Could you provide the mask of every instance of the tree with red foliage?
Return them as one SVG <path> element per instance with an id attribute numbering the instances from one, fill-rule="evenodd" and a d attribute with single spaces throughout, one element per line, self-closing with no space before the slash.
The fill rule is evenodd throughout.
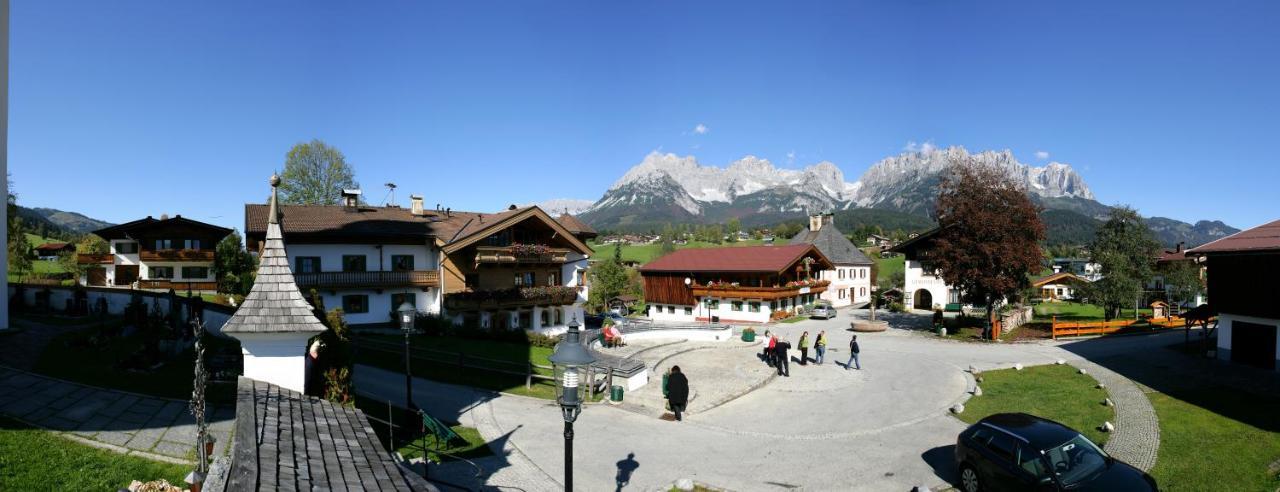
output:
<path id="1" fill-rule="evenodd" d="M 987 308 L 987 321 L 991 320 L 995 302 L 1014 296 L 1030 286 L 1029 275 L 1041 269 L 1042 254 L 1040 245 L 1046 233 L 1039 217 L 1039 208 L 1030 200 L 1024 185 L 1016 182 L 1001 168 L 967 159 L 952 163 L 950 173 L 940 182 L 935 217 L 939 226 L 928 262 L 948 284 L 963 292 L 967 302 L 983 302 Z M 991 332 L 984 330 L 983 338 L 991 338 Z"/>

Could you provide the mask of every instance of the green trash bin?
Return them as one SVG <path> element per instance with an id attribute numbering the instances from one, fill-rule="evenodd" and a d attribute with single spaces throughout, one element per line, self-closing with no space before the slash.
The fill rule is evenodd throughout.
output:
<path id="1" fill-rule="evenodd" d="M 614 402 L 620 402 L 623 400 L 624 390 L 623 386 L 619 385 L 615 385 L 611 387 L 610 399 Z"/>
<path id="2" fill-rule="evenodd" d="M 755 339 L 755 335 L 756 335 L 754 331 L 744 331 L 742 333 L 741 340 L 744 342 L 753 342 Z"/>
<path id="3" fill-rule="evenodd" d="M 664 373 L 662 377 L 662 383 L 661 387 L 663 396 L 665 399 L 669 393 L 668 387 L 669 373 Z"/>

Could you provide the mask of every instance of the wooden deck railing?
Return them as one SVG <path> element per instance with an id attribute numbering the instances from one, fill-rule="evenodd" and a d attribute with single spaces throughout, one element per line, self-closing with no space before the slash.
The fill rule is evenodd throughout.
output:
<path id="1" fill-rule="evenodd" d="M 421 288 L 438 287 L 440 283 L 438 272 L 433 270 L 415 270 L 413 271 L 385 271 L 300 273 L 294 275 L 296 284 L 301 288 L 373 288 L 416 287 Z"/>
<path id="2" fill-rule="evenodd" d="M 830 284 L 828 280 L 821 280 L 802 285 L 775 287 L 734 286 L 730 284 L 723 284 L 706 285 L 696 284 L 691 286 L 693 296 L 700 297 L 735 298 L 770 300 L 793 297 L 804 294 L 819 294 L 825 291 Z"/>
<path id="3" fill-rule="evenodd" d="M 1091 321 L 1079 322 L 1058 322 L 1055 315 L 1051 324 L 1051 336 L 1055 339 L 1060 336 L 1075 336 L 1104 335 L 1118 332 L 1133 325 L 1142 324 L 1154 329 L 1185 327 L 1186 322 L 1183 318 L 1176 316 L 1157 318 L 1146 318 L 1134 320 Z"/>
<path id="4" fill-rule="evenodd" d="M 139 253 L 139 257 L 141 261 L 214 261 L 215 253 L 212 249 L 167 249 L 163 250 L 144 250 Z"/>
<path id="5" fill-rule="evenodd" d="M 509 246 L 498 247 L 494 246 L 477 246 L 475 260 L 476 264 L 497 263 L 566 263 L 570 249 L 546 247 L 542 253 L 521 253 L 517 247 Z"/>
<path id="6" fill-rule="evenodd" d="M 114 256 L 111 254 L 90 254 L 82 253 L 77 255 L 77 263 L 82 264 L 111 264 L 114 260 Z"/>

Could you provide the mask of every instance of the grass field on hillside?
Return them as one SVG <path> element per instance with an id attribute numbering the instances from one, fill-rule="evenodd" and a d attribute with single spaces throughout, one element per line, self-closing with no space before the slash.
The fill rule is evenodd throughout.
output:
<path id="1" fill-rule="evenodd" d="M 903 274 L 905 267 L 905 257 L 902 255 L 895 255 L 889 258 L 883 258 L 874 250 L 870 250 L 867 254 L 869 258 L 876 262 L 878 271 L 877 274 L 877 280 L 890 278 L 896 274 Z"/>
<path id="2" fill-rule="evenodd" d="M 621 255 L 622 261 L 633 261 L 645 264 L 660 256 L 662 247 L 660 243 L 641 245 L 622 245 Z M 676 249 L 723 247 L 758 246 L 765 243 L 761 240 L 749 240 L 719 244 L 704 242 L 692 242 L 682 245 L 676 245 Z M 595 258 L 603 259 L 612 258 L 615 246 L 611 244 L 604 244 L 588 243 L 593 250 Z"/>

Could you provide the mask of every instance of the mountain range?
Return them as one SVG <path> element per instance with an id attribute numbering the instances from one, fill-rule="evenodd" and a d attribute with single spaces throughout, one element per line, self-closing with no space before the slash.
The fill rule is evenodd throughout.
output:
<path id="1" fill-rule="evenodd" d="M 72 239 L 79 235 L 110 226 L 115 224 L 91 218 L 80 213 L 40 207 L 30 208 L 17 206 L 17 215 L 22 219 L 27 230 L 45 237 L 65 239 Z"/>
<path id="2" fill-rule="evenodd" d="M 928 219 L 934 207 L 938 184 L 947 168 L 957 162 L 975 162 L 999 167 L 1012 179 L 1024 184 L 1033 200 L 1044 207 L 1049 243 L 1081 244 L 1088 241 L 1112 208 L 1097 201 L 1083 178 L 1068 164 L 1054 162 L 1038 167 L 1019 162 L 1009 150 L 971 153 L 961 146 L 911 151 L 883 159 L 870 167 L 857 181 L 847 182 L 841 168 L 826 160 L 801 169 L 781 169 L 764 159 L 749 155 L 722 168 L 700 164 L 695 157 L 653 152 L 619 178 L 595 203 L 581 212 L 580 217 L 595 228 L 605 230 L 646 230 L 660 228 L 667 223 L 721 223 L 737 217 L 744 226 L 762 226 L 800 218 L 810 212 L 833 211 L 839 216 L 861 209 L 874 209 L 882 219 L 895 213 Z M 1147 222 L 1162 244 L 1200 244 L 1238 231 L 1218 221 L 1200 221 L 1194 224 L 1156 216 Z"/>

